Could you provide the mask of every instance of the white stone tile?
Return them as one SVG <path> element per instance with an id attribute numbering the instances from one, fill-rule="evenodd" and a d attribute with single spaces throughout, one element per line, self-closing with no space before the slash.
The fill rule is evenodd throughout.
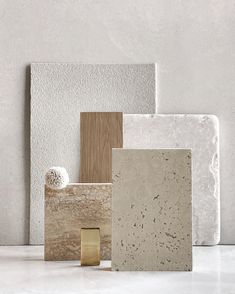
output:
<path id="1" fill-rule="evenodd" d="M 155 64 L 103 65 L 89 65 L 68 63 L 34 63 L 31 67 L 31 179 L 30 224 L 30 240 L 31 244 L 38 244 L 43 243 L 43 209 L 44 175 L 47 169 L 52 166 L 64 166 L 68 172 L 72 182 L 78 182 L 79 177 L 80 137 L 80 112 L 85 111 L 119 111 L 127 113 L 155 113 Z"/>
<path id="2" fill-rule="evenodd" d="M 196 80 L 200 79 L 200 85 L 196 85 L 197 82 L 190 86 L 190 92 L 184 90 L 179 93 L 168 91 L 161 97 L 158 110 L 159 113 L 205 113 L 214 114 L 218 117 L 220 124 L 220 191 L 221 231 L 220 244 L 235 244 L 235 170 L 234 166 L 235 160 L 235 137 L 234 133 L 235 127 L 235 106 L 234 89 L 232 95 L 228 90 L 231 85 L 235 86 L 234 77 L 232 84 L 229 80 L 229 76 L 235 76 L 235 66 L 231 63 L 231 59 L 228 54 L 224 54 L 227 56 L 227 64 L 223 62 L 223 67 L 219 70 L 216 69 L 216 63 L 214 66 L 214 72 L 218 79 L 219 80 L 212 78 L 213 71 L 208 79 L 204 74 L 198 74 Z M 211 65 L 205 66 L 204 67 L 207 71 Z M 216 95 L 221 91 L 219 96 Z M 234 50 L 230 49 L 231 53 Z M 212 61 L 208 58 L 206 59 Z"/>
<path id="3" fill-rule="evenodd" d="M 124 148 L 192 148 L 193 190 L 193 245 L 214 245 L 218 243 L 220 239 L 220 200 L 219 193 L 220 189 L 219 180 L 219 142 L 218 144 L 219 128 L 218 121 L 216 117 L 212 115 L 170 115 L 124 115 L 124 131 L 123 144 Z"/>
<path id="4" fill-rule="evenodd" d="M 192 198 L 191 183 L 191 150 L 183 149 L 157 149 L 153 150 L 127 149 L 113 149 L 113 184 L 112 207 L 112 270 L 180 270 L 188 271 L 192 269 L 192 211 L 191 202 Z"/>

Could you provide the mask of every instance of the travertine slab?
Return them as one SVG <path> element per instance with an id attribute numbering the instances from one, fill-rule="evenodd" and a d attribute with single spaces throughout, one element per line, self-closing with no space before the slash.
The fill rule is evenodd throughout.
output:
<path id="1" fill-rule="evenodd" d="M 107 183 L 112 182 L 112 148 L 123 148 L 123 113 L 119 112 L 82 112 L 80 115 L 80 182 L 85 183 Z"/>
<path id="2" fill-rule="evenodd" d="M 220 227 L 219 170 L 219 145 L 218 141 L 219 131 L 218 121 L 216 117 L 212 115 L 167 115 L 125 115 L 124 120 L 124 148 L 192 148 L 193 174 L 193 245 L 214 245 L 218 243 L 220 239 Z"/>
<path id="3" fill-rule="evenodd" d="M 111 259 L 111 204 L 112 184 L 69 184 L 66 188 L 59 190 L 53 190 L 45 186 L 45 260 L 80 260 L 81 240 L 81 228 L 100 228 L 100 233 L 101 245 L 100 249 L 101 259 Z"/>
<path id="4" fill-rule="evenodd" d="M 192 269 L 192 222 L 191 199 L 191 150 L 175 149 L 142 150 L 134 149 L 113 149 L 113 185 L 112 208 L 112 270 L 183 270 L 188 271 Z"/>
<path id="5" fill-rule="evenodd" d="M 69 173 L 71 182 L 79 182 L 80 152 L 80 112 L 93 111 L 114 111 L 128 113 L 155 113 L 155 64 L 88 64 L 66 63 L 33 63 L 31 66 L 31 188 L 30 211 L 30 244 L 38 244 L 43 243 L 43 201 L 44 173 L 52 166 L 64 166 Z"/>

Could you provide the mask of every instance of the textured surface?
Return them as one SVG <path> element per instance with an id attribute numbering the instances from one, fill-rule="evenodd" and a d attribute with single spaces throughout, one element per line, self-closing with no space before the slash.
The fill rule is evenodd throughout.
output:
<path id="1" fill-rule="evenodd" d="M 80 182 L 87 183 L 107 183 L 112 182 L 112 148 L 122 148 L 123 144 L 123 114 L 115 112 L 92 112 L 80 114 Z"/>
<path id="2" fill-rule="evenodd" d="M 66 188 L 59 190 L 53 190 L 45 187 L 45 260 L 80 260 L 81 239 L 80 236 L 81 228 L 100 228 L 101 247 L 100 249 L 102 259 L 110 259 L 111 255 L 111 204 L 112 184 L 69 184 Z"/>
<path id="3" fill-rule="evenodd" d="M 1 291 L 5 294 L 31 293 L 82 294 L 112 293 L 113 294 L 131 294 L 129 293 L 142 294 L 144 293 L 153 294 L 159 293 L 164 294 L 173 294 L 177 293 L 186 294 L 190 293 L 197 294 L 206 294 L 210 293 L 223 294 L 231 294 L 235 293 L 235 285 L 234 281 L 235 271 L 235 246 L 193 247 L 193 272 L 110 272 L 110 261 L 102 261 L 100 267 L 80 267 L 78 261 L 62 262 L 43 262 L 43 246 L 20 246 L 16 247 L 0 247 L 0 271 Z"/>
<path id="4" fill-rule="evenodd" d="M 235 171 L 234 167 L 235 159 L 234 113 L 235 103 L 234 95 L 235 91 L 235 56 L 234 52 L 235 42 L 235 9 L 234 0 L 219 1 L 211 0 L 206 1 L 200 0 L 175 1 L 169 0 L 100 0 L 72 1 L 44 0 L 40 1 L 30 0 L 0 0 L 0 142 L 0 160 L 2 168 L 0 172 L 0 244 L 23 244 L 28 242 L 30 170 L 30 137 L 29 132 L 30 120 L 29 71 L 26 67 L 32 62 L 40 61 L 98 63 L 139 63 L 158 62 L 158 98 L 160 102 L 159 113 L 206 113 L 217 114 L 220 120 L 222 148 L 221 158 L 222 192 L 222 242 L 235 242 Z M 37 209 L 42 210 L 39 204 Z"/>
<path id="5" fill-rule="evenodd" d="M 46 173 L 45 178 L 45 182 L 46 186 L 52 189 L 60 189 L 64 188 L 68 185 L 69 181 L 69 176 L 65 168 L 61 167 L 51 167 Z"/>
<path id="6" fill-rule="evenodd" d="M 37 63 L 31 65 L 31 199 L 30 240 L 32 244 L 43 243 L 43 187 L 45 171 L 51 166 L 58 165 L 65 167 L 69 174 L 71 182 L 78 182 L 79 178 L 80 152 L 80 117 L 79 112 L 88 111 L 114 111 L 130 113 L 154 113 L 155 109 L 155 64 L 135 65 L 95 65 L 69 64 Z"/>
<path id="7" fill-rule="evenodd" d="M 180 149 L 137 150 L 133 149 L 126 150 L 122 149 L 113 149 L 113 184 L 112 207 L 112 270 L 169 270 L 173 271 L 182 270 L 188 271 L 192 269 L 192 221 L 191 198 L 191 151 Z"/>
<path id="8" fill-rule="evenodd" d="M 219 131 L 218 121 L 215 116 L 207 115 L 126 115 L 124 118 L 124 148 L 192 148 L 193 174 L 193 245 L 214 245 L 218 243 L 220 238 L 219 181 L 219 163 L 218 159 L 219 151 L 219 145 L 218 141 Z"/>

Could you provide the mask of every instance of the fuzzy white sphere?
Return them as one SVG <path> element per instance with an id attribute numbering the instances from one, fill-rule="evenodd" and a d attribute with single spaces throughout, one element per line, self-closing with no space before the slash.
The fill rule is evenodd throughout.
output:
<path id="1" fill-rule="evenodd" d="M 52 189 L 61 189 L 66 187 L 69 182 L 69 177 L 67 172 L 65 168 L 61 167 L 51 167 L 47 172 L 45 176 L 45 181 L 47 186 Z"/>

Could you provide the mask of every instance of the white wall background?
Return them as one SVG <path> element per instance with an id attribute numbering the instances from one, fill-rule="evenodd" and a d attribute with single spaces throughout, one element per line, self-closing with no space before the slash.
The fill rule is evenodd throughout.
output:
<path id="1" fill-rule="evenodd" d="M 230 104 L 235 98 L 235 0 L 211 0 L 114 0 L 43 0 L 39 1 L 29 0 L 0 0 L 0 167 L 0 244 L 23 244 L 28 242 L 29 222 L 29 116 L 30 106 L 28 65 L 32 62 L 45 61 L 96 63 L 141 63 L 158 62 L 158 96 L 161 111 L 161 101 L 168 98 L 176 102 L 182 98 L 187 102 L 188 109 L 196 104 L 214 100 L 216 104 L 221 101 Z M 230 202 L 222 206 L 222 241 L 226 241 L 230 234 L 223 233 L 223 220 L 228 213 L 232 214 Z M 235 115 L 235 106 L 233 102 L 230 112 Z M 231 127 L 225 137 L 229 139 L 231 135 Z M 227 217 L 225 221 L 233 221 L 233 217 Z M 213 113 L 213 108 L 208 112 Z M 230 181 L 235 181 L 232 177 Z M 231 232 L 235 232 L 235 227 Z"/>

